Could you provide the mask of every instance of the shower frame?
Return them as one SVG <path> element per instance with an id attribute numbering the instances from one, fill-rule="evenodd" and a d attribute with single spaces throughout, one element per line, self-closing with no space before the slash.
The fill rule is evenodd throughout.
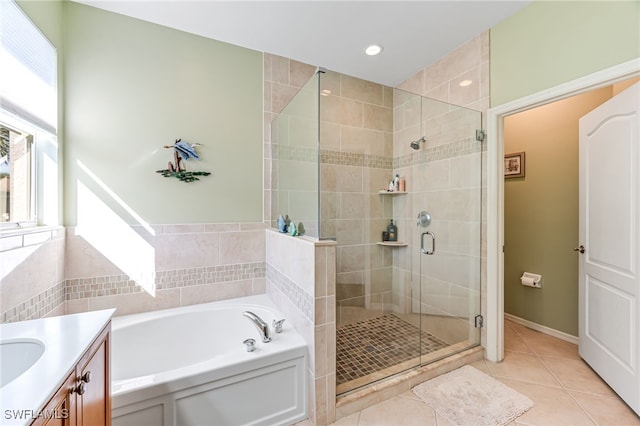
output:
<path id="1" fill-rule="evenodd" d="M 288 140 L 304 141 L 302 147 L 291 144 L 281 144 L 281 138 L 273 137 L 272 209 L 271 213 L 272 225 L 279 213 L 289 211 L 295 203 L 282 210 L 280 201 L 285 199 L 289 202 L 297 195 L 303 195 L 301 205 L 308 207 L 313 205 L 317 214 L 307 222 L 301 220 L 309 235 L 320 240 L 333 239 L 337 241 L 337 275 L 344 274 L 341 263 L 346 256 L 341 241 L 343 229 L 348 229 L 348 223 L 338 223 L 336 204 L 355 203 L 351 198 L 364 201 L 367 206 L 381 213 L 379 218 L 367 219 L 356 217 L 350 218 L 353 224 L 359 221 L 369 229 L 363 229 L 362 250 L 372 249 L 381 250 L 373 277 L 378 276 L 378 271 L 391 277 L 392 289 L 361 296 L 365 310 L 399 309 L 404 316 L 430 309 L 443 315 L 448 314 L 438 306 L 432 306 L 423 300 L 422 294 L 429 286 L 422 283 L 422 268 L 428 269 L 428 262 L 419 257 L 419 232 L 415 232 L 416 212 L 405 204 L 414 204 L 415 193 L 401 196 L 385 196 L 377 193 L 388 184 L 387 180 L 398 171 L 403 173 L 406 168 L 427 168 L 418 160 L 443 150 L 436 137 L 424 131 L 426 120 L 422 110 L 444 108 L 459 120 L 467 112 L 475 115 L 473 126 L 464 126 L 465 135 L 454 149 L 475 156 L 480 160 L 475 166 L 479 176 L 473 186 L 479 195 L 472 201 L 477 215 L 473 227 L 477 232 L 468 248 L 473 245 L 473 265 L 466 268 L 477 270 L 473 284 L 478 289 L 472 297 L 467 297 L 469 308 L 480 313 L 480 265 L 481 193 L 482 147 L 480 141 L 475 144 L 471 140 L 481 125 L 480 113 L 395 89 L 382 87 L 383 103 L 392 100 L 387 106 L 392 112 L 391 139 L 391 156 L 377 155 L 381 152 L 343 152 L 336 149 L 336 141 L 326 137 L 338 126 L 353 127 L 348 124 L 332 123 L 325 118 L 337 114 L 327 109 L 338 102 L 335 98 L 349 98 L 343 94 L 345 86 L 357 84 L 368 87 L 374 84 L 321 69 L 304 85 L 292 103 L 301 95 L 309 111 L 303 114 L 297 113 L 289 114 L 286 132 L 279 130 L 281 136 L 286 133 Z M 347 161 L 360 161 L 384 167 L 370 167 L 368 176 L 362 175 L 362 182 L 369 181 L 372 185 L 360 195 L 351 190 L 335 191 L 344 179 L 327 175 L 327 169 L 333 166 L 357 167 Z M 380 224 L 400 214 L 400 235 L 407 243 L 406 248 L 396 249 L 377 245 L 379 237 L 373 235 L 372 229 L 382 230 Z M 416 363 L 407 368 L 412 369 L 434 362 L 479 344 L 479 332 L 474 327 L 474 315 L 467 313 L 462 322 L 473 343 L 467 344 L 457 343 L 451 352 L 438 357 L 422 358 L 418 355 Z M 403 96 L 409 104 L 412 100 L 419 111 L 417 126 L 409 126 L 405 129 L 396 129 L 397 101 Z M 281 173 L 281 167 L 285 162 L 301 160 L 306 163 L 294 165 L 294 169 L 309 172 L 299 179 L 294 172 Z M 307 188 L 286 187 L 286 198 L 281 193 L 284 189 L 284 182 L 299 184 L 305 181 L 311 185 Z M 406 179 L 409 188 L 418 182 L 411 169 L 412 179 Z M 403 270 L 395 265 L 420 265 L 418 272 L 411 267 Z M 340 301 L 336 301 L 336 322 L 340 321 Z M 301 138 L 293 138 L 303 127 L 307 136 Z M 411 149 L 410 141 L 419 142 L 420 150 Z M 421 320 L 416 324 L 421 331 L 428 326 Z M 410 108 L 402 112 L 404 119 L 413 112 Z M 340 129 L 340 138 L 350 130 Z M 337 214 L 333 218 L 327 215 L 333 211 Z M 404 140 L 404 148 L 399 147 L 400 140 Z M 402 257 L 401 250 L 411 252 Z M 382 140 L 389 137 L 383 132 Z M 326 191 L 334 184 L 333 191 Z M 382 181 L 380 174 L 387 176 Z M 433 226 L 439 225 L 436 218 Z M 298 223 L 296 215 L 291 217 Z"/>

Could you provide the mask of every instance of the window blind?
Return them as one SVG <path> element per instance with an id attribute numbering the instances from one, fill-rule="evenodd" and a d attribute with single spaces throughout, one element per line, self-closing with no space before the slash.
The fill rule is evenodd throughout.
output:
<path id="1" fill-rule="evenodd" d="M 2 0 L 0 4 L 0 107 L 42 128 L 55 134 L 57 126 L 57 60 L 56 49 L 51 43 L 39 30 L 13 0 L 8 1 Z"/>

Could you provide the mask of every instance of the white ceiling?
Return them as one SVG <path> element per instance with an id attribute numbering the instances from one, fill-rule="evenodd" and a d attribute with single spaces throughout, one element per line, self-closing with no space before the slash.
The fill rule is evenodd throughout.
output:
<path id="1" fill-rule="evenodd" d="M 309 1 L 260 1 L 166 0 L 162 1 L 134 0 L 74 0 L 81 3 L 221 41 L 248 48 L 278 55 L 390 86 L 395 86 L 474 37 L 528 5 L 533 0 L 495 1 L 476 0 L 466 1 L 445 0 L 441 1 Z M 385 49 L 379 56 L 369 57 L 364 54 L 364 48 L 373 43 L 381 44 Z"/>

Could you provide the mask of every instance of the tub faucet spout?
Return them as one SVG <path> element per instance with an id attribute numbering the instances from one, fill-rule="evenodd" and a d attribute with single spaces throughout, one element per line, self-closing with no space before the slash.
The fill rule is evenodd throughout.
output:
<path id="1" fill-rule="evenodd" d="M 266 343 L 270 342 L 272 340 L 270 330 L 268 324 L 257 315 L 250 311 L 243 312 L 243 316 L 247 317 L 254 325 L 258 331 L 263 342 Z"/>

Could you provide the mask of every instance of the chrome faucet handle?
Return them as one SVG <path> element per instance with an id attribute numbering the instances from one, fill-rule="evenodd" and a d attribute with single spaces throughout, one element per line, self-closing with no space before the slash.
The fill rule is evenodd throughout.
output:
<path id="1" fill-rule="evenodd" d="M 246 346 L 246 351 L 249 352 L 253 352 L 255 349 L 255 339 L 249 338 L 243 341 L 243 342 Z"/>
<path id="2" fill-rule="evenodd" d="M 274 318 L 273 323 L 273 327 L 275 332 L 278 333 L 282 333 L 283 329 L 283 324 L 286 319 L 283 319 L 276 321 Z"/>

